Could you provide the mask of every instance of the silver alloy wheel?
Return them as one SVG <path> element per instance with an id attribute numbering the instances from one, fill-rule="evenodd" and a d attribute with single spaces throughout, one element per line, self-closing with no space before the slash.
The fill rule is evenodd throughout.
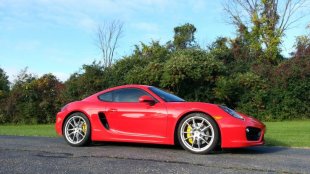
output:
<path id="1" fill-rule="evenodd" d="M 185 120 L 182 125 L 180 133 L 180 136 L 183 143 L 189 150 L 196 152 L 201 152 L 207 150 L 212 144 L 214 140 L 214 129 L 211 123 L 205 118 L 201 116 L 194 116 Z"/>
<path id="2" fill-rule="evenodd" d="M 65 136 L 69 143 L 70 142 L 72 144 L 77 144 L 84 140 L 85 136 L 86 138 L 87 128 L 87 124 L 84 118 L 78 115 L 76 115 L 72 117 L 66 122 L 65 129 Z"/>

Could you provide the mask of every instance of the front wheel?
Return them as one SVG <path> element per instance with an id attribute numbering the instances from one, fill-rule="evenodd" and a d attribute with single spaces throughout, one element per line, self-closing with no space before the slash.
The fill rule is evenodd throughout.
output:
<path id="1" fill-rule="evenodd" d="M 211 118 L 205 114 L 201 113 L 192 113 L 183 118 L 180 123 L 178 127 L 178 138 L 179 142 L 184 149 L 189 151 L 193 153 L 201 154 L 205 154 L 208 153 L 214 149 L 218 143 L 219 139 L 219 130 L 217 125 L 215 121 Z"/>
<path id="2" fill-rule="evenodd" d="M 90 123 L 87 117 L 82 113 L 74 113 L 70 115 L 69 115 L 64 124 L 63 128 L 63 132 L 65 140 L 72 146 L 82 146 L 87 145 L 90 141 Z"/>

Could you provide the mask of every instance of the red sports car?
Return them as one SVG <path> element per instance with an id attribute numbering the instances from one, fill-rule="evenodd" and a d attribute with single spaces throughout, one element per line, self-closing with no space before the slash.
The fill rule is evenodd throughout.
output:
<path id="1" fill-rule="evenodd" d="M 253 118 L 237 112 L 225 106 L 199 102 L 188 102 L 174 95 L 152 86 L 140 85 L 125 85 L 104 90 L 79 101 L 72 102 L 63 107 L 57 115 L 55 127 L 58 134 L 63 136 L 68 143 L 73 146 L 82 146 L 94 141 L 132 142 L 143 143 L 170 144 L 169 145 L 179 144 L 185 149 L 194 153 L 207 153 L 211 151 L 218 145 L 224 148 L 231 148 L 261 145 L 264 143 L 264 139 L 265 125 L 259 121 Z"/>

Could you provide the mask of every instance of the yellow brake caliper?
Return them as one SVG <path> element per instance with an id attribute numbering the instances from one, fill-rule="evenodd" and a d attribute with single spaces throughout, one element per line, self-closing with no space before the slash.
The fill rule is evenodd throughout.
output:
<path id="1" fill-rule="evenodd" d="M 82 126 L 82 130 L 84 134 L 86 134 L 87 128 L 87 127 L 86 123 L 83 123 Z"/>
<path id="2" fill-rule="evenodd" d="M 188 140 L 191 145 L 193 143 L 193 139 L 188 137 L 191 137 L 192 134 L 190 133 L 192 129 L 192 128 L 189 124 L 187 127 L 186 133 L 187 132 L 186 136 L 188 136 L 185 138 L 190 138 Z"/>

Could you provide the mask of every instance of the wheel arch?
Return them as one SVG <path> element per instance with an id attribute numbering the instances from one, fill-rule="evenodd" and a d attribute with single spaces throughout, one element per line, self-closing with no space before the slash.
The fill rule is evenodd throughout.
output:
<path id="1" fill-rule="evenodd" d="M 194 113 L 201 113 L 206 115 L 210 117 L 216 124 L 219 130 L 219 144 L 220 146 L 222 141 L 221 138 L 221 131 L 220 127 L 218 123 L 214 117 L 213 117 L 208 113 L 203 111 L 197 110 L 195 111 L 190 111 L 182 114 L 178 119 L 176 124 L 175 124 L 173 136 L 174 136 L 174 143 L 175 145 L 179 145 L 179 143 L 177 133 L 178 127 L 182 119 L 188 115 Z"/>
<path id="2" fill-rule="evenodd" d="M 77 113 L 81 113 L 85 115 L 88 119 L 90 123 L 90 129 L 91 127 L 91 120 L 89 115 L 85 112 L 81 110 L 74 110 L 70 112 L 64 117 L 61 128 L 62 135 L 64 133 L 63 130 L 64 125 L 66 121 L 71 114 Z"/>

